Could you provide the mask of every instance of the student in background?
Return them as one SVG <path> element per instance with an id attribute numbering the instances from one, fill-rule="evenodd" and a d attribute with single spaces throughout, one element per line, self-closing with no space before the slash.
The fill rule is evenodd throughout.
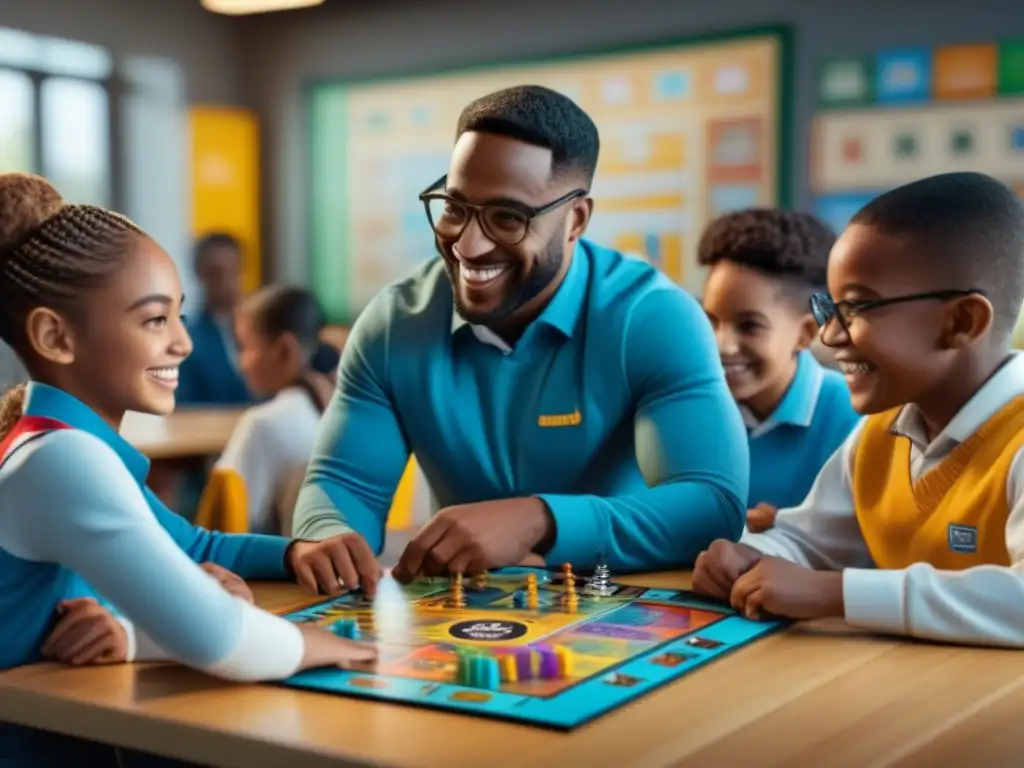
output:
<path id="1" fill-rule="evenodd" d="M 22 174 L 0 175 L 0 338 L 17 352 L 33 381 L 0 400 L 0 638 L 0 669 L 40 660 L 57 643 L 51 637 L 70 615 L 54 616 L 83 581 L 120 608 L 134 630 L 119 645 L 119 655 L 94 658 L 104 632 L 121 630 L 94 622 L 58 655 L 73 660 L 124 661 L 155 653 L 221 677 L 243 681 L 283 679 L 306 667 L 352 663 L 376 658 L 373 649 L 342 640 L 322 630 L 294 625 L 230 594 L 196 564 L 207 559 L 250 578 L 295 578 L 309 586 L 314 571 L 343 572 L 355 582 L 354 549 L 327 541 L 320 545 L 267 536 L 226 536 L 195 529 L 161 504 L 145 485 L 150 462 L 117 433 L 125 411 L 165 414 L 174 410 L 178 368 L 192 348 L 180 316 L 181 286 L 173 260 L 135 225 L 117 214 L 93 206 L 67 205 L 45 180 Z M 52 734 L 0 723 L 0 758 L 17 766 L 115 765 L 113 750 Z M 364 547 L 360 574 L 374 559 Z"/>
<path id="2" fill-rule="evenodd" d="M 825 285 L 828 254 L 836 238 L 829 228 L 811 215 L 774 209 L 754 209 L 727 214 L 712 222 L 702 236 L 698 253 L 699 263 L 709 268 L 701 302 L 712 324 L 729 388 L 737 401 L 747 428 L 751 457 L 751 470 L 747 522 L 749 530 L 758 531 L 771 527 L 777 508 L 794 506 L 803 501 L 820 469 L 852 430 L 859 417 L 851 406 L 849 391 L 840 373 L 822 368 L 809 349 L 818 329 L 810 309 L 810 296 Z"/>
<path id="3" fill-rule="evenodd" d="M 318 338 L 324 322 L 316 302 L 309 290 L 277 284 L 264 289 L 242 302 L 236 314 L 235 332 L 239 342 L 240 367 L 251 392 L 271 399 L 248 410 L 237 426 L 214 471 L 200 507 L 199 522 L 206 518 L 243 519 L 247 530 L 279 533 L 282 518 L 290 518 L 291 510 L 278 509 L 282 490 L 295 473 L 304 470 L 310 459 L 319 421 L 333 390 L 333 380 L 313 370 L 310 363 L 325 345 Z M 238 506 L 239 510 L 208 509 L 215 504 Z"/>
<path id="4" fill-rule="evenodd" d="M 780 510 L 773 530 L 744 536 L 740 544 L 719 540 L 697 559 L 693 588 L 703 594 L 727 599 L 748 618 L 768 614 L 796 619 L 841 616 L 857 628 L 936 641 L 1024 648 L 1024 356 L 1011 351 L 1011 336 L 1024 296 L 1024 207 L 1014 191 L 990 177 L 973 173 L 952 173 L 924 179 L 881 195 L 857 213 L 831 253 L 828 278 L 830 293 L 814 297 L 823 342 L 835 349 L 858 412 L 869 414 L 822 469 L 807 499 L 795 508 Z"/>
<path id="5" fill-rule="evenodd" d="M 253 400 L 239 370 L 238 351 L 233 328 L 234 312 L 241 298 L 241 246 L 232 235 L 219 233 L 205 236 L 196 243 L 194 253 L 194 270 L 203 289 L 203 304 L 190 320 L 189 331 L 194 347 L 193 353 L 182 366 L 178 404 L 236 406 L 251 404 Z"/>

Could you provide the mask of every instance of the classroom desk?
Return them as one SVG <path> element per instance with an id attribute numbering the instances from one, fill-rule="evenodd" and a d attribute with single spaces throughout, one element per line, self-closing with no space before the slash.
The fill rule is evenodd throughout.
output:
<path id="1" fill-rule="evenodd" d="M 1017 652 L 946 647 L 861 636 L 833 621 L 793 628 L 749 646 L 575 732 L 562 733 L 397 705 L 369 702 L 269 686 L 236 686 L 164 664 L 77 669 L 41 665 L 0 673 L 0 718 L 218 766 L 245 768 L 337 766 L 588 766 L 737 768 L 741 766 L 928 766 L 1012 766 L 1024 747 L 1020 716 L 1024 703 L 1024 658 Z M 258 601 L 271 610 L 290 610 L 306 603 L 295 586 L 257 585 Z M 678 588 L 689 583 L 684 574 L 662 574 L 618 581 Z"/>
<path id="2" fill-rule="evenodd" d="M 123 422 L 121 433 L 126 439 L 152 460 L 187 459 L 218 455 L 223 451 L 244 409 L 196 409 L 180 409 L 167 417 L 136 413 L 129 413 Z"/>

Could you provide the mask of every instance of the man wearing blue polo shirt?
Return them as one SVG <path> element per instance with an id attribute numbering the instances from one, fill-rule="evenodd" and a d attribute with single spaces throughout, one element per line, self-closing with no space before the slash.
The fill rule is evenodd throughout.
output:
<path id="1" fill-rule="evenodd" d="M 460 116 L 449 173 L 421 195 L 441 254 L 377 296 L 356 322 L 342 357 L 337 392 L 323 420 L 310 469 L 295 512 L 295 535 L 317 540 L 347 533 L 340 541 L 364 539 L 380 553 L 390 502 L 412 451 L 442 508 L 405 549 L 394 572 L 398 578 L 485 570 L 519 563 L 532 555 L 586 570 L 602 555 L 617 572 L 687 566 L 714 538 L 738 538 L 743 526 L 749 467 L 744 426 L 725 382 L 710 325 L 698 303 L 651 266 L 582 239 L 594 207 L 589 192 L 598 158 L 598 131 L 589 117 L 567 97 L 538 86 L 520 86 L 493 93 L 470 104 Z M 330 593 L 357 586 L 343 576 L 363 569 L 354 558 L 352 566 L 319 575 L 320 587 Z"/>

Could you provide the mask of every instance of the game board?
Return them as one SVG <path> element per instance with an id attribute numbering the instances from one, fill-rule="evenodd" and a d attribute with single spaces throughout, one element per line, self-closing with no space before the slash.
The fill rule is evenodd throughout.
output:
<path id="1" fill-rule="evenodd" d="M 574 575 L 529 568 L 511 568 L 453 585 L 448 578 L 419 580 L 402 588 L 401 596 L 381 597 L 373 601 L 352 593 L 285 616 L 296 623 L 313 622 L 350 636 L 378 642 L 382 656 L 371 671 L 320 669 L 300 673 L 283 683 L 289 686 L 512 720 L 562 730 L 574 729 L 781 627 L 783 621 L 751 622 L 722 605 L 705 601 L 688 592 L 607 583 L 602 595 L 591 594 L 581 585 L 576 589 Z M 529 582 L 536 584 L 530 597 Z"/>

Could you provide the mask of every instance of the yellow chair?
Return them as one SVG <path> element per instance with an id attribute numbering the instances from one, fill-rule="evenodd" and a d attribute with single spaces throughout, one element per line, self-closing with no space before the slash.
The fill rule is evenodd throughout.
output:
<path id="1" fill-rule="evenodd" d="M 200 501 L 195 520 L 197 525 L 206 529 L 230 533 L 249 533 L 248 496 L 244 480 L 234 469 L 217 467 L 212 471 Z M 388 529 L 393 530 L 405 530 L 413 526 L 413 508 L 417 487 L 415 458 L 411 457 L 394 495 L 388 518 Z M 294 506 L 304 472 L 298 472 L 295 478 L 298 482 L 288 482 L 289 490 L 280 497 L 279 507 L 282 512 L 281 528 L 283 535 L 291 535 L 291 511 Z"/>
<path id="2" fill-rule="evenodd" d="M 229 533 L 249 533 L 248 494 L 244 480 L 234 469 L 217 467 L 213 469 L 203 492 L 196 514 L 195 523 L 202 528 Z"/>

